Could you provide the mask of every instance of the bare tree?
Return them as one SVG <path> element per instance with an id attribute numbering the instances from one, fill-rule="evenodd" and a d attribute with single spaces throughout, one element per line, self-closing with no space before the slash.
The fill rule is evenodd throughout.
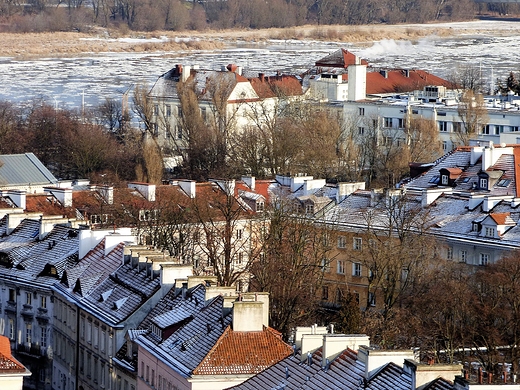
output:
<path id="1" fill-rule="evenodd" d="M 270 293 L 271 310 L 270 315 L 270 322 L 273 327 L 281 331 L 287 339 L 293 326 L 316 321 L 316 314 L 319 307 L 324 270 L 328 265 L 332 257 L 332 242 L 335 242 L 336 233 L 330 226 L 323 226 L 315 224 L 314 220 L 305 215 L 293 215 L 294 204 L 286 199 L 277 199 L 270 209 L 264 214 L 268 221 L 262 240 L 262 252 L 260 258 L 252 264 L 253 287 L 259 291 L 266 291 Z"/>
<path id="2" fill-rule="evenodd" d="M 458 109 L 458 114 L 461 119 L 463 126 L 459 131 L 455 132 L 453 142 L 459 144 L 468 145 L 470 139 L 480 133 L 489 119 L 483 96 L 480 94 L 476 94 L 471 90 L 467 90 L 463 94 L 459 102 Z"/>

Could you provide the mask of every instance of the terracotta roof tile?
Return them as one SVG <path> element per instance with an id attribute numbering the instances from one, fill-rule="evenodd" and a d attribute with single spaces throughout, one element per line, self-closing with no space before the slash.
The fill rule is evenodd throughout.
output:
<path id="1" fill-rule="evenodd" d="M 280 333 L 277 332 L 270 328 L 264 328 L 264 330 L 259 332 L 235 332 L 229 326 L 212 349 L 192 373 L 198 375 L 215 375 L 238 374 L 255 374 L 260 372 L 292 354 L 293 350 L 289 345 L 282 341 Z"/>
<path id="2" fill-rule="evenodd" d="M 10 340 L 5 336 L 0 336 L 0 374 L 18 373 L 22 373 L 26 372 L 26 368 L 11 355 Z"/>
<path id="3" fill-rule="evenodd" d="M 498 225 L 515 225 L 515 224 L 514 220 L 510 217 L 510 213 L 509 212 L 505 212 L 503 213 L 491 213 L 490 216 L 497 224 Z"/>

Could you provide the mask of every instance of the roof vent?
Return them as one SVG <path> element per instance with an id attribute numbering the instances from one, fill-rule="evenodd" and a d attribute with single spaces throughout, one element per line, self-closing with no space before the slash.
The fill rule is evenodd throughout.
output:
<path id="1" fill-rule="evenodd" d="M 114 302 L 113 305 L 112 309 L 115 310 L 119 310 L 124 304 L 128 298 L 126 297 L 124 297 Z"/>
<path id="2" fill-rule="evenodd" d="M 113 291 L 113 289 L 111 289 L 104 292 L 100 295 L 99 302 L 103 302 L 107 300 Z"/>

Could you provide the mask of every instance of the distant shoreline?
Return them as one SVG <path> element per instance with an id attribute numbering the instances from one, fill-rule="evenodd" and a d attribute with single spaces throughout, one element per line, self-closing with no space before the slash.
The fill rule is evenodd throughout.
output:
<path id="1" fill-rule="evenodd" d="M 349 26 L 345 25 L 321 26 L 308 25 L 282 29 L 209 31 L 193 32 L 160 31 L 149 33 L 132 32 L 126 35 L 121 35 L 113 31 L 98 29 L 90 33 L 61 32 L 43 33 L 0 33 L 0 41 L 2 41 L 1 57 L 13 57 L 20 60 L 42 57 L 66 57 L 107 52 L 134 52 L 138 53 L 169 51 L 204 50 L 221 49 L 231 42 L 242 41 L 252 43 L 260 43 L 270 39 L 291 40 L 311 40 L 337 42 L 371 42 L 384 39 L 405 40 L 416 40 L 429 35 L 450 36 L 466 32 L 480 34 L 493 30 L 495 35 L 498 27 L 506 34 L 513 29 L 520 29 L 520 23 L 516 26 L 517 19 L 499 19 L 483 16 L 481 20 L 432 24 L 380 25 L 371 25 Z"/>

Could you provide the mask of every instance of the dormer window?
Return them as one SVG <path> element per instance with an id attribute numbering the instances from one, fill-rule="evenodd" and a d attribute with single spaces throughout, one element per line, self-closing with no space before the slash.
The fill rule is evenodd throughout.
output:
<path id="1" fill-rule="evenodd" d="M 256 211 L 259 212 L 264 211 L 264 202 L 260 202 L 260 201 L 256 203 Z"/>
<path id="2" fill-rule="evenodd" d="M 488 179 L 486 178 L 482 178 L 482 176 L 479 180 L 479 188 L 482 189 L 487 190 L 488 188 Z"/>
<path id="3" fill-rule="evenodd" d="M 472 227 L 471 231 L 476 232 L 478 232 L 480 229 L 480 224 L 477 222 L 472 222 Z"/>
<path id="4" fill-rule="evenodd" d="M 495 238 L 495 228 L 489 227 L 485 227 L 485 237 Z"/>
<path id="5" fill-rule="evenodd" d="M 448 175 L 441 175 L 441 184 L 444 185 L 448 185 Z"/>

